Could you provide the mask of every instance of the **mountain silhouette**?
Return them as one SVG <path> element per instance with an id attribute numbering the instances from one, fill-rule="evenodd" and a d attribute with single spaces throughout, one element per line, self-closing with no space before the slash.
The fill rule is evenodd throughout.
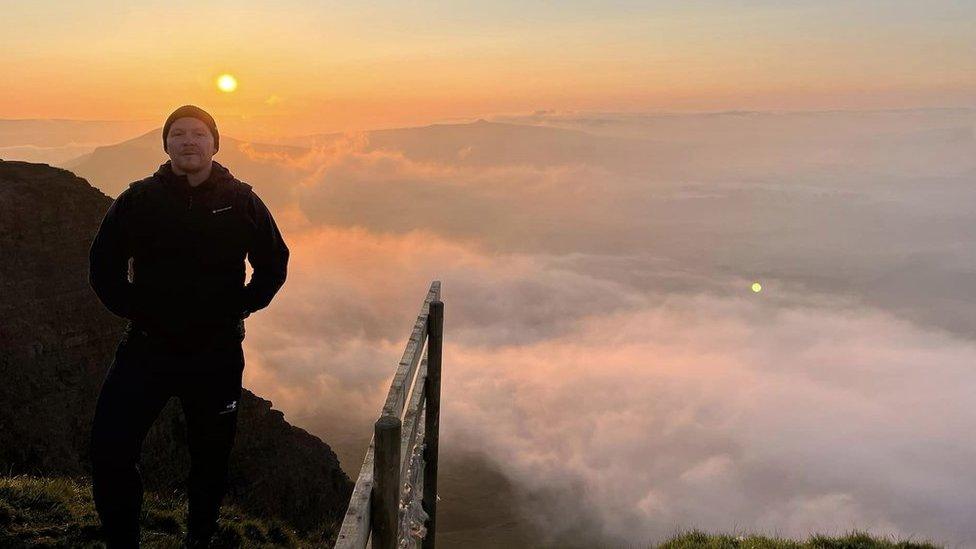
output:
<path id="1" fill-rule="evenodd" d="M 161 129 L 157 128 L 140 136 L 113 145 L 98 147 L 92 152 L 63 163 L 61 166 L 84 178 L 107 195 L 115 197 L 132 182 L 150 175 L 169 158 L 162 148 Z M 281 161 L 286 158 L 297 158 L 308 151 L 304 148 L 276 145 L 246 143 L 229 136 L 221 136 L 220 149 L 213 159 L 229 167 L 235 176 L 255 186 L 261 197 L 270 205 L 281 204 L 297 181 L 281 168 Z"/>

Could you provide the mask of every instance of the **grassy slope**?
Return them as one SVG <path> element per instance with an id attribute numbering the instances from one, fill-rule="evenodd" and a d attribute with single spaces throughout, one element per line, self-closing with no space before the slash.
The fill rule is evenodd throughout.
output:
<path id="1" fill-rule="evenodd" d="M 90 485 L 75 479 L 17 476 L 0 478 L 0 547 L 102 547 L 97 537 L 98 521 L 92 500 Z M 688 549 L 692 548 L 731 549 L 935 549 L 935 545 L 924 542 L 894 541 L 876 538 L 862 532 L 853 532 L 843 537 L 810 536 L 805 542 L 754 536 L 710 535 L 696 530 L 678 535 L 660 545 L 657 549 Z M 339 525 L 327 525 L 315 536 L 301 537 L 280 522 L 247 517 L 233 506 L 224 505 L 222 509 L 219 529 L 214 547 L 332 547 Z M 178 548 L 185 526 L 185 498 L 148 493 L 144 497 L 142 517 L 142 543 L 143 547 Z"/>
<path id="2" fill-rule="evenodd" d="M 867 533 L 854 531 L 843 537 L 811 536 L 805 541 L 788 540 L 758 536 L 710 535 L 696 530 L 679 535 L 660 545 L 657 549 L 688 549 L 692 548 L 723 549 L 934 549 L 939 547 L 928 542 L 894 541 L 873 537 Z"/>
<path id="3" fill-rule="evenodd" d="M 28 476 L 0 477 L 0 547 L 103 547 L 98 538 L 98 520 L 93 504 L 90 485 L 80 480 L 67 478 L 47 478 Z M 307 537 L 300 536 L 280 521 L 248 517 L 233 506 L 224 505 L 221 510 L 219 529 L 214 541 L 214 547 L 332 547 L 338 529 L 336 524 L 324 525 L 321 531 Z M 168 496 L 146 492 L 144 498 L 141 519 L 143 547 L 178 548 L 185 530 L 186 499 L 177 495 Z"/>

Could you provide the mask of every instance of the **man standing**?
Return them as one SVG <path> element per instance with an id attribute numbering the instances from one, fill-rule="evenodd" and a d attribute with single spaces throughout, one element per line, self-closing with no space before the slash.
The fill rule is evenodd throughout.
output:
<path id="1" fill-rule="evenodd" d="M 188 480 L 188 529 L 184 546 L 205 548 L 214 533 L 226 483 L 228 461 L 234 438 L 242 390 L 244 317 L 267 306 L 284 283 L 289 251 L 269 210 L 253 191 L 212 158 L 219 148 L 219 135 L 214 118 L 198 107 L 186 104 L 172 113 L 163 125 L 163 148 L 170 158 L 150 177 L 130 184 L 108 209 L 90 249 L 90 282 L 98 297 L 112 313 L 130 320 L 99 393 L 91 434 L 93 495 L 108 547 L 138 547 L 143 487 L 138 465 L 143 439 L 165 404 L 173 396 L 179 398 L 186 419 L 191 468 Z M 250 282 L 245 286 L 245 256 L 254 269 Z"/>

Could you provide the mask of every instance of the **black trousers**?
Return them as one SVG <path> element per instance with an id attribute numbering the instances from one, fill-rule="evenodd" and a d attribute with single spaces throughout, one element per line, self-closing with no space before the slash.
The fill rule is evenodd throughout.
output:
<path id="1" fill-rule="evenodd" d="M 93 469 L 93 496 L 108 547 L 138 547 L 143 490 L 139 461 L 142 445 L 150 427 L 171 397 L 179 397 L 186 420 L 191 467 L 187 485 L 189 534 L 206 540 L 214 532 L 226 484 L 228 459 L 233 445 L 241 396 L 244 359 L 241 340 L 206 345 L 196 348 L 157 341 L 143 332 L 130 328 L 118 346 L 114 360 L 101 387 L 91 431 L 91 453 Z"/>

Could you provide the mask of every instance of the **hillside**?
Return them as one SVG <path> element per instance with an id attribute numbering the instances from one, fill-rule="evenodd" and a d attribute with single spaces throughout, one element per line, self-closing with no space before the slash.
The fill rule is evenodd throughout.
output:
<path id="1" fill-rule="evenodd" d="M 74 174 L 48 165 L 0 161 L 0 298 L 0 403 L 0 469 L 6 474 L 89 475 L 88 435 L 98 390 L 110 363 L 126 321 L 105 310 L 88 284 L 88 248 L 111 199 Z M 287 423 L 271 403 L 246 390 L 240 413 L 237 441 L 231 459 L 227 501 L 254 515 L 281 517 L 300 529 L 311 529 L 343 515 L 353 486 L 329 445 L 303 430 Z M 190 466 L 185 444 L 185 423 L 176 400 L 171 400 L 150 432 L 143 450 L 144 477 L 147 489 L 162 491 L 180 489 Z"/>

